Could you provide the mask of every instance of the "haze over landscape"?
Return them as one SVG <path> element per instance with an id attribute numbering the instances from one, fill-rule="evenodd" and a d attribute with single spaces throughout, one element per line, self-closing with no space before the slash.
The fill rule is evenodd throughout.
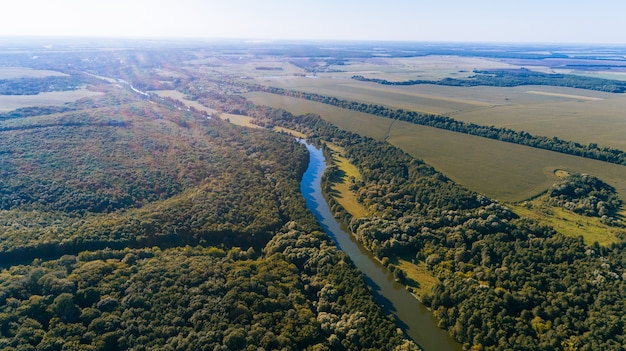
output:
<path id="1" fill-rule="evenodd" d="M 45 0 L 24 0 L 4 3 L 0 24 L 0 36 L 156 37 L 215 38 L 304 40 L 429 41 L 583 43 L 609 44 L 626 43 L 626 22 L 622 21 L 626 9 L 626 2 L 617 0 L 581 1 L 543 1 L 535 0 L 520 2 L 488 0 L 470 1 L 459 0 L 421 1 L 389 0 L 301 1 L 279 0 L 260 1 L 250 0 L 211 1 L 193 0 L 113 0 L 105 2 L 70 0 L 49 1 Z"/>
<path id="2" fill-rule="evenodd" d="M 3 3 L 0 19 L 0 351 L 46 350 L 381 351 L 623 351 L 626 340 L 626 41 L 626 1 L 465 1 L 125 0 L 22 0 Z"/>

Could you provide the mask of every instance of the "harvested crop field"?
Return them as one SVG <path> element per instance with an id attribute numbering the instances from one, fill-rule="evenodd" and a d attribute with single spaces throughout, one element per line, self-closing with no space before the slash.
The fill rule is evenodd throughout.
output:
<path id="1" fill-rule="evenodd" d="M 475 87 L 459 87 L 432 85 L 428 84 L 405 86 L 382 85 L 376 83 L 355 81 L 346 74 L 319 74 L 317 79 L 297 77 L 280 77 L 257 79 L 259 84 L 303 91 L 357 101 L 377 104 L 393 108 L 398 108 L 426 113 L 447 115 L 462 121 L 484 125 L 491 125 L 529 132 L 536 135 L 546 136 L 575 141 L 585 145 L 591 143 L 626 150 L 626 140 L 623 136 L 626 130 L 626 120 L 623 113 L 626 109 L 626 95 L 563 87 L 540 86 L 496 87 L 479 86 Z M 380 59 L 377 63 L 387 70 L 397 59 Z M 403 80 L 413 79 L 410 75 Z"/>
<path id="2" fill-rule="evenodd" d="M 0 79 L 4 80 L 24 78 L 42 78 L 50 76 L 69 76 L 61 72 L 54 71 L 48 70 L 40 70 L 24 67 L 0 67 Z"/>
<path id="3" fill-rule="evenodd" d="M 381 140 L 385 139 L 415 157 L 423 160 L 436 168 L 450 178 L 466 187 L 501 201 L 511 202 L 524 200 L 540 194 L 558 179 L 554 174 L 554 170 L 559 169 L 595 175 L 616 188 L 622 198 L 626 198 L 626 167 L 564 154 L 449 131 L 402 122 L 351 111 L 315 102 L 265 93 L 250 93 L 245 96 L 255 103 L 284 109 L 295 114 L 316 113 L 326 120 L 344 129 Z"/>
<path id="4" fill-rule="evenodd" d="M 80 90 L 47 92 L 34 95 L 0 95 L 0 112 L 12 111 L 19 108 L 35 106 L 60 106 L 66 103 L 75 101 L 87 97 L 103 95 L 101 94 L 103 93 L 90 91 L 86 89 L 78 89 Z"/>

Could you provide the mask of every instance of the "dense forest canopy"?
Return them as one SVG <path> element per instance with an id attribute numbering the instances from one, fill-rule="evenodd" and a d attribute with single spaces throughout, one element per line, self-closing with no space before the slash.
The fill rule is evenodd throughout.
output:
<path id="1" fill-rule="evenodd" d="M 147 102 L 143 95 L 118 87 L 99 86 L 105 95 L 69 104 L 60 109 L 27 109 L 0 122 L 0 233 L 0 262 L 0 350 L 116 350 L 185 349 L 204 350 L 368 350 L 417 349 L 375 303 L 360 273 L 321 231 L 299 192 L 299 181 L 308 163 L 307 149 L 293 137 L 264 130 L 245 129 L 195 110 L 181 109 L 169 100 Z"/>
<path id="2" fill-rule="evenodd" d="M 461 188 L 430 167 L 387 144 L 342 131 L 313 115 L 296 116 L 283 112 L 270 114 L 273 124 L 307 131 L 313 137 L 341 144 L 351 162 L 358 166 L 362 177 L 360 181 L 354 180 L 351 186 L 360 201 L 373 215 L 359 218 L 353 217 L 335 201 L 330 198 L 335 215 L 346 221 L 358 240 L 391 267 L 399 259 L 425 264 L 438 281 L 430 294 L 423 296 L 423 301 L 431 307 L 440 324 L 469 349 L 499 350 L 503 349 L 520 350 L 570 349 L 585 350 L 606 349 L 617 350 L 626 342 L 623 338 L 626 325 L 623 314 L 626 272 L 624 242 L 609 247 L 586 246 L 580 238 L 569 238 L 558 234 L 552 229 L 519 217 L 502 204 Z M 563 182 L 591 184 L 587 194 L 607 193 L 608 188 L 600 186 L 601 182 L 585 176 L 572 176 Z M 567 187 L 557 185 L 555 190 Z"/>
<path id="3" fill-rule="evenodd" d="M 609 216 L 615 216 L 617 212 L 622 206 L 622 201 L 616 193 L 615 189 L 596 177 L 586 174 L 571 173 L 567 175 L 564 179 L 557 183 L 548 191 L 551 201 L 557 205 L 577 213 L 589 216 L 594 216 L 606 218 Z"/>

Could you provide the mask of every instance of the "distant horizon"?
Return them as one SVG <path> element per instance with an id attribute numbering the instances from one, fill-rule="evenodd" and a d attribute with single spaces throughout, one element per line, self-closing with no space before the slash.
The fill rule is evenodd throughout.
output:
<path id="1" fill-rule="evenodd" d="M 598 0 L 592 5 L 580 0 L 528 0 L 522 4 L 490 0 L 478 0 L 470 2 L 460 0 L 418 1 L 389 0 L 383 3 L 375 0 L 320 0 L 313 2 L 295 2 L 288 0 L 269 0 L 261 2 L 250 0 L 180 0 L 174 3 L 166 0 L 110 0 L 105 4 L 80 0 L 23 0 L 6 4 L 0 22 L 0 37 L 15 36 L 33 36 L 107 38 L 130 38 L 153 39 L 182 38 L 198 40 L 226 40 L 235 39 L 297 41 L 447 42 L 456 43 L 535 43 L 618 45 L 626 45 L 626 22 L 622 20 L 626 9 L 626 2 L 619 0 Z"/>
<path id="2" fill-rule="evenodd" d="M 0 35 L 0 44 L 6 41 L 24 40 L 45 42 L 50 41 L 68 40 L 77 41 L 109 41 L 113 40 L 123 42 L 159 41 L 170 42 L 217 42 L 224 43 L 228 42 L 250 44 L 313 44 L 333 43 L 346 44 L 413 44 L 436 45 L 471 45 L 529 47 L 535 46 L 542 47 L 550 47 L 559 46 L 563 47 L 572 46 L 597 47 L 622 47 L 626 48 L 626 42 L 622 43 L 565 42 L 544 42 L 540 41 L 534 42 L 510 41 L 472 41 L 450 40 L 407 40 L 385 39 L 300 39 L 239 37 L 204 37 L 182 36 L 178 37 L 168 36 L 163 37 L 157 36 L 89 36 L 67 35 Z"/>

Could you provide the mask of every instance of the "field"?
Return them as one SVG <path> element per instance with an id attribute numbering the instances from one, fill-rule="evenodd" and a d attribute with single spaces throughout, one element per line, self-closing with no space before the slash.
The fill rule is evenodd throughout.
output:
<path id="1" fill-rule="evenodd" d="M 348 130 L 374 138 L 379 139 L 384 139 L 387 135 L 392 122 L 391 120 L 380 118 L 364 113 L 357 112 L 306 100 L 291 98 L 268 93 L 254 92 L 245 94 L 246 98 L 255 103 L 261 105 L 265 105 L 278 108 L 282 108 L 296 115 L 310 113 L 319 114 L 325 119 L 343 129 Z"/>
<path id="2" fill-rule="evenodd" d="M 460 78 L 464 78 L 473 74 L 473 70 L 512 68 L 514 66 L 509 64 L 477 57 L 442 56 L 437 55 L 423 56 L 404 58 L 389 58 L 383 57 L 359 60 L 356 59 L 350 60 L 342 65 L 331 65 L 328 70 L 336 70 L 345 72 L 317 73 L 321 77 L 326 77 L 331 76 L 348 78 L 354 75 L 362 75 L 368 78 L 372 78 L 385 79 L 391 81 L 402 81 L 412 79 L 417 79 L 436 80 L 448 77 Z"/>
<path id="3" fill-rule="evenodd" d="M 554 174 L 554 170 L 561 169 L 594 175 L 616 188 L 622 198 L 626 198 L 626 167 L 524 146 L 412 124 L 405 122 L 376 117 L 368 114 L 355 112 L 319 103 L 265 93 L 250 93 L 245 96 L 256 103 L 285 109 L 295 114 L 315 113 L 341 128 L 381 140 L 386 140 L 415 157 L 422 159 L 455 181 L 470 189 L 474 190 L 501 201 L 512 202 L 522 201 L 540 194 L 558 179 Z"/>
<path id="4" fill-rule="evenodd" d="M 585 145 L 591 143 L 626 150 L 626 139 L 624 135 L 626 128 L 626 120 L 621 112 L 626 110 L 626 96 L 613 94 L 593 94 L 575 89 L 551 89 L 551 91 L 560 91 L 564 93 L 548 93 L 544 87 L 541 92 L 543 96 L 561 100 L 544 103 L 525 102 L 508 105 L 499 105 L 485 110 L 461 112 L 454 114 L 453 118 L 467 122 L 486 125 L 493 125 L 518 130 L 523 130 L 535 135 L 556 136 L 565 140 L 572 140 Z M 517 94 L 537 95 L 537 91 L 533 88 L 525 92 L 521 92 Z M 572 90 L 574 93 L 565 93 Z M 578 97 L 572 94 L 583 95 Z"/>
<path id="5" fill-rule="evenodd" d="M 226 114 L 221 114 L 220 117 L 227 120 L 233 124 L 247 127 L 252 128 L 263 128 L 259 126 L 251 123 L 252 117 L 234 114 L 228 114 L 224 113 Z"/>
<path id="6" fill-rule="evenodd" d="M 432 85 L 390 86 L 352 80 L 350 75 L 363 73 L 355 70 L 348 73 L 318 74 L 316 78 L 285 76 L 259 78 L 255 81 L 260 84 L 304 91 L 346 99 L 429 113 L 447 115 L 466 122 L 510 128 L 544 136 L 556 136 L 565 140 L 571 140 L 584 144 L 592 143 L 626 150 L 626 139 L 623 132 L 626 128 L 626 120 L 622 116 L 622 111 L 626 111 L 626 95 L 562 87 L 536 86 L 502 87 L 453 87 Z M 387 59 L 384 64 L 378 61 L 381 70 L 390 70 L 395 65 L 388 63 L 399 59 Z M 443 64 L 452 65 L 448 72 L 455 67 L 451 62 L 443 61 L 439 71 L 444 71 Z M 413 75 L 407 74 L 403 80 L 414 79 Z M 482 60 L 496 65 L 496 62 Z M 384 78 L 369 75 L 367 77 Z M 434 65 L 426 65 L 425 69 Z"/>
<path id="7" fill-rule="evenodd" d="M 288 59 L 282 58 L 268 58 L 258 59 L 253 55 L 230 55 L 226 54 L 218 57 L 212 57 L 188 61 L 186 64 L 192 66 L 194 70 L 201 72 L 218 70 L 222 72 L 226 72 L 243 78 L 285 76 L 291 76 L 307 73 L 304 70 L 290 63 Z"/>
<path id="8" fill-rule="evenodd" d="M 170 98 L 181 101 L 184 104 L 189 107 L 193 107 L 200 111 L 204 111 L 210 114 L 217 113 L 219 112 L 203 105 L 196 101 L 190 100 L 185 98 L 185 94 L 178 91 L 172 90 L 160 90 L 156 91 L 152 91 L 152 93 L 156 93 L 159 97 Z"/>
<path id="9" fill-rule="evenodd" d="M 67 76 L 67 74 L 55 71 L 47 70 L 40 70 L 23 67 L 0 67 L 0 80 L 4 80 L 24 78 L 41 78 L 51 76 Z"/>
<path id="10" fill-rule="evenodd" d="M 93 92 L 86 89 L 81 89 L 79 90 L 41 93 L 36 95 L 0 95 L 0 112 L 5 112 L 14 110 L 20 108 L 32 106 L 59 106 L 65 103 L 74 101 L 86 97 L 101 95 L 99 92 Z"/>
<path id="11" fill-rule="evenodd" d="M 419 300 L 424 296 L 430 294 L 433 288 L 438 281 L 428 270 L 424 262 L 414 263 L 402 259 L 398 259 L 397 266 L 405 272 L 407 278 L 407 286 L 411 287 L 413 288 L 413 292 Z"/>

